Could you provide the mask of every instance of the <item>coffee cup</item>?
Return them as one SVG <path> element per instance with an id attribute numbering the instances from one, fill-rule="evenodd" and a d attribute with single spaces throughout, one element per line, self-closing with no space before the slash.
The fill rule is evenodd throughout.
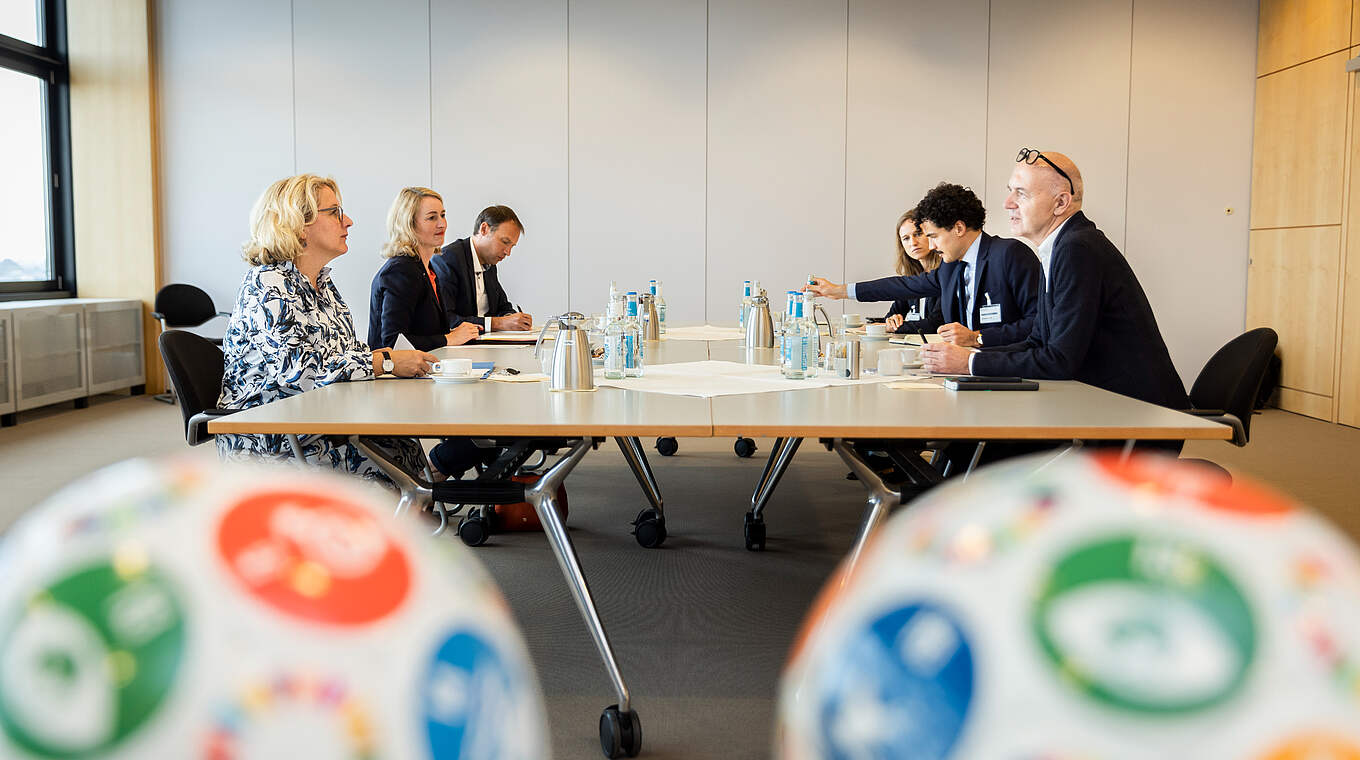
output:
<path id="1" fill-rule="evenodd" d="M 921 361 L 920 356 L 920 349 L 915 347 L 908 347 L 900 350 L 900 353 L 904 367 L 917 364 Z"/>
<path id="2" fill-rule="evenodd" d="M 877 371 L 880 376 L 896 376 L 902 374 L 903 368 L 903 357 L 900 351 L 890 351 L 887 350 L 878 352 L 877 359 Z"/>
<path id="3" fill-rule="evenodd" d="M 864 324 L 864 320 L 862 314 L 845 314 L 842 316 L 843 324 L 847 327 L 858 327 Z"/>
<path id="4" fill-rule="evenodd" d="M 453 358 L 448 360 L 437 361 L 432 364 L 432 373 L 443 376 L 466 376 L 472 374 L 472 360 L 467 358 Z"/>
<path id="5" fill-rule="evenodd" d="M 886 325 L 882 323 L 871 323 L 865 326 L 865 334 L 871 336 L 881 336 L 886 335 Z"/>

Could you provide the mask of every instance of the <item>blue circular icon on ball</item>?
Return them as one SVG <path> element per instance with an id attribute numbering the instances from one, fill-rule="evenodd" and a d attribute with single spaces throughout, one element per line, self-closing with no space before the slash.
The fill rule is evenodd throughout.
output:
<path id="1" fill-rule="evenodd" d="M 461 631 L 448 637 L 436 652 L 428 672 L 422 698 L 426 728 L 432 757 L 441 760 L 491 760 L 511 756 L 510 746 L 517 745 L 515 721 L 520 714 L 519 701 L 526 697 L 519 678 L 515 676 L 499 652 L 486 640 L 473 632 Z"/>

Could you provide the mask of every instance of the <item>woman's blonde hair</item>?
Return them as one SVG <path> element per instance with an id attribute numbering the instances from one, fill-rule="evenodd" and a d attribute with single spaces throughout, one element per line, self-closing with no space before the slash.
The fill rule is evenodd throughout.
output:
<path id="1" fill-rule="evenodd" d="M 940 254 L 936 251 L 931 251 L 923 261 L 918 261 L 910 256 L 903 245 L 900 232 L 902 225 L 909 221 L 919 229 L 920 221 L 915 207 L 903 213 L 899 218 L 894 228 L 897 257 L 896 270 L 899 275 L 910 276 L 932 271 L 938 267 L 942 260 Z"/>
<path id="2" fill-rule="evenodd" d="M 301 237 L 304 227 L 315 220 L 318 212 L 317 193 L 321 187 L 329 187 L 334 193 L 339 204 L 340 193 L 334 179 L 313 174 L 301 174 L 276 181 L 267 188 L 253 206 L 250 219 L 251 238 L 243 247 L 243 258 L 252 265 L 258 266 L 293 261 L 303 252 L 305 244 Z"/>
<path id="3" fill-rule="evenodd" d="M 434 190 L 423 187 L 407 187 L 400 190 L 387 215 L 387 224 L 388 238 L 380 252 L 383 259 L 398 256 L 417 256 L 417 241 L 414 228 L 415 219 L 422 199 L 427 197 L 437 199 L 442 203 L 442 196 Z"/>

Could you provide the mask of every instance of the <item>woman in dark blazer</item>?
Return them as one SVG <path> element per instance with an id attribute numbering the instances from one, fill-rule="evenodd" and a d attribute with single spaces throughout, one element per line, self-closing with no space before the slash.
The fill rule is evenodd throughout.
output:
<path id="1" fill-rule="evenodd" d="M 476 324 L 463 323 L 451 330 L 442 303 L 449 300 L 449 295 L 440 292 L 429 262 L 443 245 L 447 224 L 441 196 L 430 188 L 410 187 L 401 189 L 389 212 L 387 220 L 388 238 L 380 254 L 387 259 L 372 281 L 370 302 L 369 345 L 394 346 L 399 335 L 404 335 L 416 349 L 427 351 L 440 347 L 464 344 L 478 335 Z"/>
<path id="2" fill-rule="evenodd" d="M 902 214 L 897 223 L 896 246 L 897 251 L 896 272 L 902 276 L 910 276 L 932 271 L 941 264 L 940 254 L 930 248 L 930 242 L 925 234 L 919 227 L 916 209 L 912 208 Z M 934 333 L 945 322 L 938 298 L 920 298 L 894 301 L 884 319 L 888 331 L 914 334 L 919 332 Z"/>
<path id="3" fill-rule="evenodd" d="M 423 351 L 466 343 L 479 335 L 477 324 L 465 322 L 450 330 L 443 304 L 452 297 L 441 290 L 430 268 L 430 261 L 442 246 L 447 224 L 441 195 L 428 188 L 408 187 L 401 190 L 391 207 L 387 218 L 388 238 L 380 254 L 387 260 L 375 276 L 371 286 L 369 336 L 372 345 L 394 346 L 398 335 L 405 335 L 412 345 Z M 434 447 L 429 456 L 436 471 L 456 478 L 493 450 L 480 450 L 467 438 L 447 438 Z"/>

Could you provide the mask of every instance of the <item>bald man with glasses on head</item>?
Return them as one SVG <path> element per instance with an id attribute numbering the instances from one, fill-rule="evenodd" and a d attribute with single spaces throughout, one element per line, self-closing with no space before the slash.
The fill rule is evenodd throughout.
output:
<path id="1" fill-rule="evenodd" d="M 1126 258 L 1081 211 L 1084 190 L 1080 171 L 1067 155 L 1022 148 L 1009 182 L 1005 203 L 1012 232 L 1036 244 L 1044 279 L 1035 326 L 1028 339 L 1011 345 L 972 350 L 950 344 L 935 344 L 924 347 L 924 367 L 932 372 L 1078 381 L 1169 408 L 1184 409 L 1190 406 L 1183 384 L 1172 363 L 1149 302 Z"/>

